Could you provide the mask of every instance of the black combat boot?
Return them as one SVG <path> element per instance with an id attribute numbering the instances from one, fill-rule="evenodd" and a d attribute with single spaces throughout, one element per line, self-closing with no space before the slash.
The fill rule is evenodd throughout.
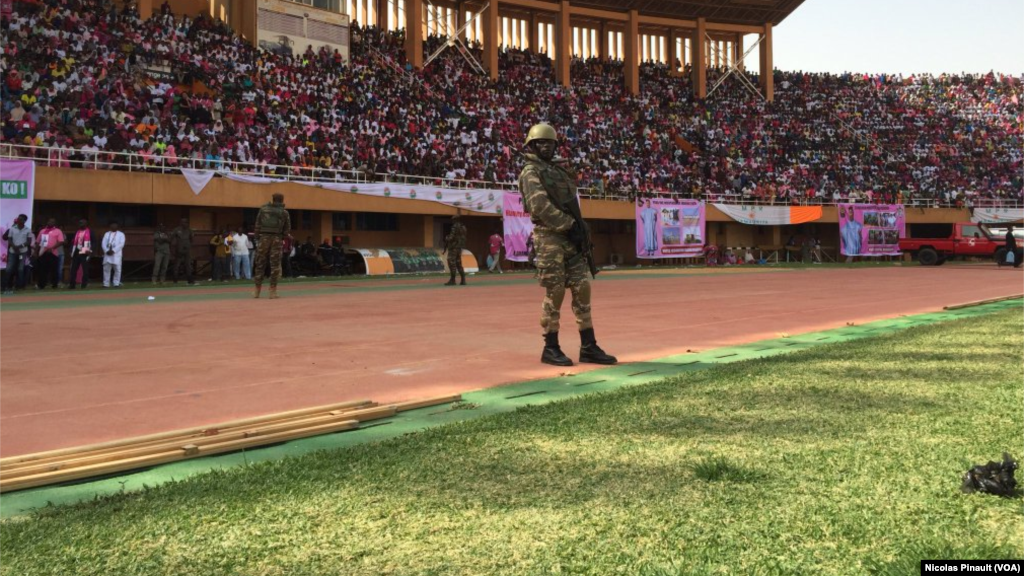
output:
<path id="1" fill-rule="evenodd" d="M 558 338 L 558 332 L 553 332 L 544 334 L 545 345 L 542 354 L 541 361 L 544 363 L 559 366 L 572 366 L 573 362 L 562 351 L 559 345 Z"/>
<path id="2" fill-rule="evenodd" d="M 455 272 L 451 272 L 450 274 L 450 278 L 448 282 L 443 285 L 448 286 L 456 285 L 455 278 Z"/>
<path id="3" fill-rule="evenodd" d="M 464 272 L 460 272 L 461 280 L 460 284 L 462 285 L 466 285 L 466 276 Z"/>
<path id="4" fill-rule="evenodd" d="M 581 340 L 580 359 L 580 363 L 590 363 L 606 365 L 612 365 L 617 363 L 617 359 L 613 356 L 607 354 L 597 345 L 594 328 L 584 330 L 580 331 Z"/>

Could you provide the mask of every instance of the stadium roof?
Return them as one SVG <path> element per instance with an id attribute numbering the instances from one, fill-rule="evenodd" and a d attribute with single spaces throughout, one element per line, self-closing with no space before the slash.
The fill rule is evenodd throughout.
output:
<path id="1" fill-rule="evenodd" d="M 636 10 L 642 15 L 682 19 L 694 19 L 702 16 L 709 21 L 745 25 L 761 25 L 767 22 L 777 25 L 802 4 L 804 0 L 572 0 L 573 6 L 606 10 Z"/>

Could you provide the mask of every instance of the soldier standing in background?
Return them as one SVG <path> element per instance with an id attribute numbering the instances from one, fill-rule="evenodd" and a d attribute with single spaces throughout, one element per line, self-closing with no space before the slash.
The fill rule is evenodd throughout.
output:
<path id="1" fill-rule="evenodd" d="M 445 248 L 450 274 L 450 280 L 444 285 L 448 286 L 456 284 L 455 280 L 456 272 L 460 275 L 461 280 L 460 285 L 466 285 L 466 275 L 462 261 L 462 251 L 466 244 L 467 232 L 465 226 L 461 223 L 459 214 L 453 217 L 453 222 L 451 230 L 445 239 Z"/>
<path id="2" fill-rule="evenodd" d="M 193 230 L 189 226 L 189 222 L 187 218 L 182 218 L 178 227 L 173 230 L 171 234 L 171 238 L 174 245 L 174 250 L 173 275 L 174 283 L 178 282 L 179 267 L 183 265 L 188 286 L 194 285 L 191 254 L 191 250 L 194 234 Z"/>
<path id="3" fill-rule="evenodd" d="M 258 238 L 255 262 L 255 276 L 254 297 L 259 299 L 266 265 L 269 258 L 270 264 L 270 299 L 278 298 L 277 285 L 281 275 L 282 241 L 285 235 L 289 234 L 291 230 L 289 213 L 285 208 L 283 194 L 277 193 L 272 195 L 272 202 L 261 207 L 256 219 L 255 231 Z"/>
<path id="4" fill-rule="evenodd" d="M 163 284 L 166 278 L 166 274 L 170 258 L 170 253 L 171 237 L 167 234 L 164 224 L 159 224 L 157 229 L 154 234 L 154 265 L 152 279 L 152 284 Z"/>
<path id="5" fill-rule="evenodd" d="M 526 164 L 519 177 L 519 189 L 534 226 L 533 241 L 536 275 L 545 292 L 541 320 L 545 343 L 541 358 L 542 362 L 559 366 L 570 366 L 572 362 L 561 350 L 558 339 L 560 312 L 567 287 L 571 292 L 573 310 L 581 338 L 580 363 L 615 364 L 618 359 L 607 354 L 597 345 L 591 314 L 591 285 L 587 273 L 591 262 L 582 246 L 589 241 L 589 231 L 579 215 L 575 178 L 554 156 L 557 145 L 557 133 L 553 127 L 544 123 L 535 125 L 530 129 L 525 145 Z"/>

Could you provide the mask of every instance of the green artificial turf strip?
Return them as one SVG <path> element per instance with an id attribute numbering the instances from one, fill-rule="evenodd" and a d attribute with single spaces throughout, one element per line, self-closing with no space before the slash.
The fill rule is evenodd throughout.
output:
<path id="1" fill-rule="evenodd" d="M 312 575 L 327 574 L 916 574 L 921 558 L 1004 558 L 1024 556 L 1021 499 L 959 493 L 960 476 L 972 464 L 998 458 L 1004 449 L 1021 458 L 1023 322 L 1019 308 L 995 314 L 907 330 L 892 335 L 818 347 L 792 354 L 713 367 L 653 384 L 583 397 L 430 430 L 408 437 L 204 475 L 141 492 L 50 510 L 0 523 L 0 575 L 94 574 Z"/>

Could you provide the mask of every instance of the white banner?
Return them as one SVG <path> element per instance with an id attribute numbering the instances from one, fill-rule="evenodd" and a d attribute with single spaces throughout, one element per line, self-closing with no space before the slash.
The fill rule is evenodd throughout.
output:
<path id="1" fill-rule="evenodd" d="M 414 199 L 435 202 L 473 212 L 502 215 L 504 191 L 488 189 L 451 189 L 433 186 L 386 183 L 345 183 L 290 180 L 291 183 L 324 189 L 338 192 L 399 199 Z M 180 169 L 193 191 L 197 196 L 217 172 L 209 170 Z M 268 184 L 290 182 L 280 178 L 238 174 L 226 172 L 220 174 L 230 180 L 252 184 Z"/>
<path id="2" fill-rule="evenodd" d="M 983 223 L 1012 223 L 1024 220 L 1024 208 L 983 207 L 975 207 L 972 216 L 972 222 Z"/>
<path id="3" fill-rule="evenodd" d="M 211 170 L 183 169 L 181 171 L 195 195 L 199 195 L 205 187 L 212 179 L 217 172 Z"/>
<path id="4" fill-rule="evenodd" d="M 401 199 L 414 199 L 435 202 L 470 211 L 497 215 L 501 215 L 503 207 L 503 191 L 487 189 L 454 189 L 417 185 L 386 183 L 341 183 L 304 181 L 295 183 L 334 191 L 371 196 Z"/>
<path id="5" fill-rule="evenodd" d="M 286 180 L 282 178 L 249 175 L 227 172 L 222 174 L 230 180 L 254 184 L 269 184 L 285 182 Z"/>
<path id="6" fill-rule="evenodd" d="M 819 220 L 822 216 L 822 206 L 773 206 L 751 205 L 735 205 L 715 203 L 714 207 L 736 221 L 750 225 L 782 225 L 797 224 Z"/>

